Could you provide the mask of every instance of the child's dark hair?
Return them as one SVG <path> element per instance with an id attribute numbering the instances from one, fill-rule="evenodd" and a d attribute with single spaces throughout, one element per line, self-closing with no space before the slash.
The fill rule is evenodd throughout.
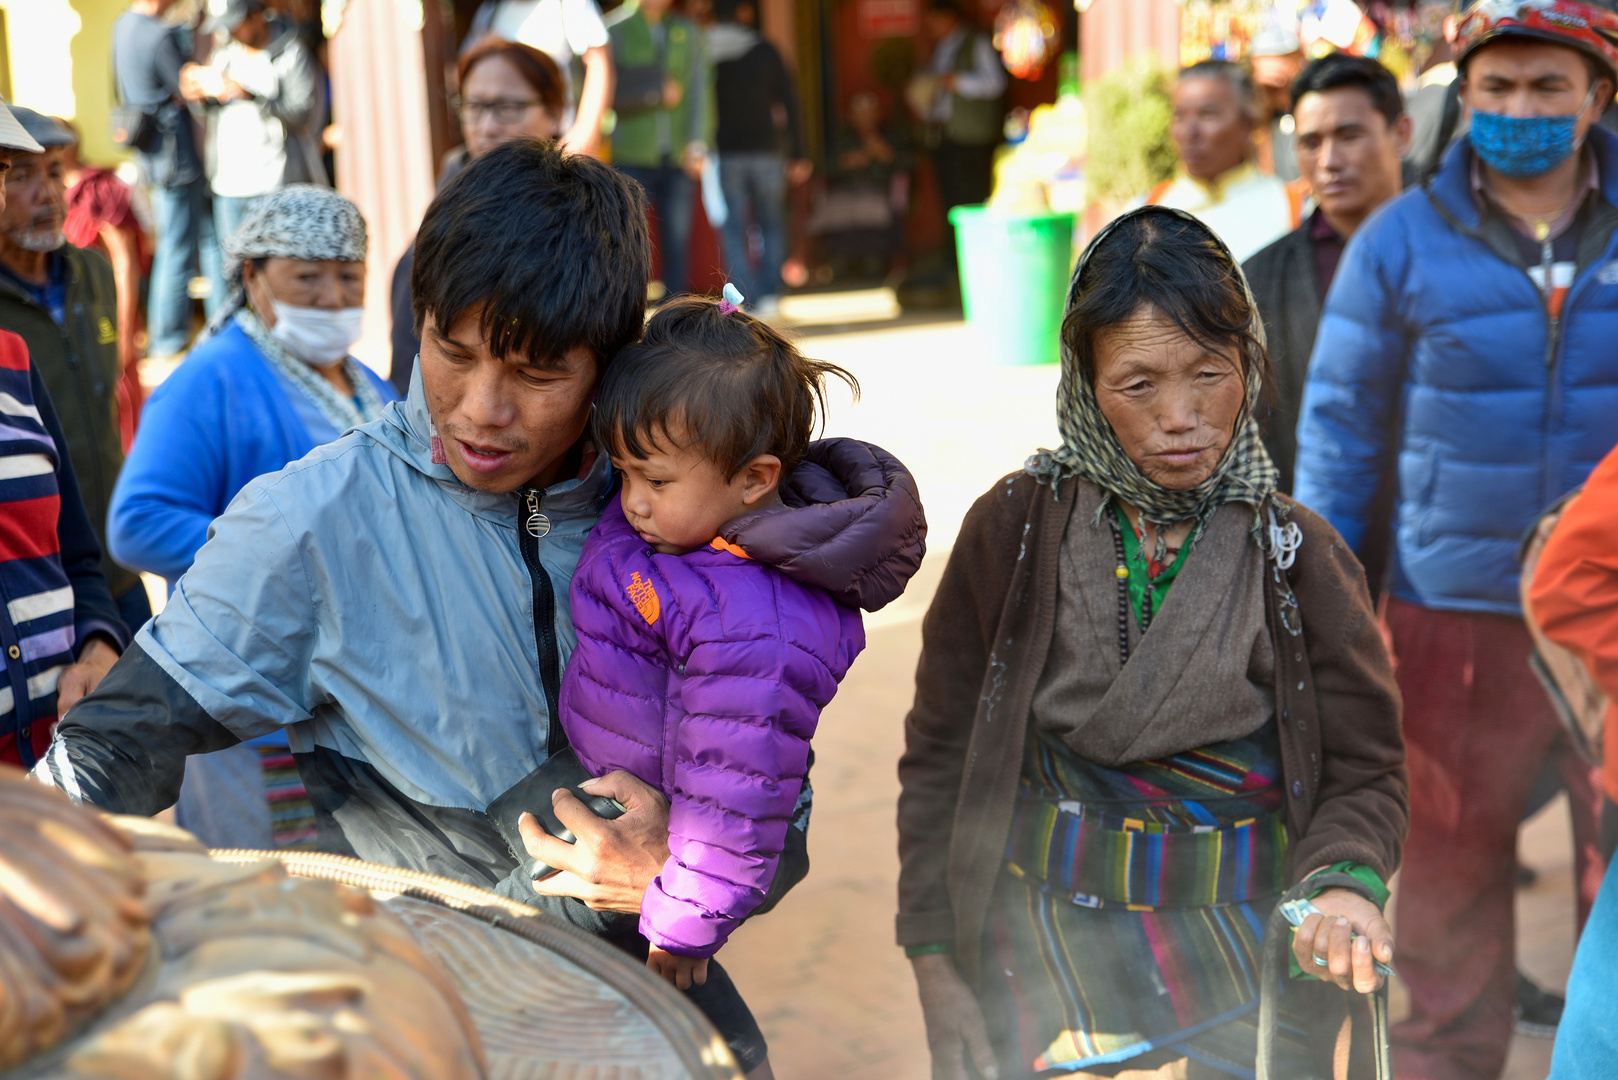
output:
<path id="1" fill-rule="evenodd" d="M 770 453 L 781 459 L 784 479 L 802 461 L 812 437 L 817 408 L 825 416 L 825 378 L 831 376 L 844 380 L 858 397 L 858 383 L 850 373 L 833 364 L 807 358 L 771 326 L 739 311 L 724 314 L 715 300 L 688 295 L 668 302 L 649 319 L 642 340 L 621 350 L 601 384 L 594 419 L 596 441 L 612 455 L 646 458 L 658 443 L 698 450 L 731 479 L 756 456 Z"/>
<path id="2" fill-rule="evenodd" d="M 618 170 L 582 155 L 564 155 L 553 142 L 523 139 L 500 145 L 470 162 L 431 202 L 417 236 L 410 284 L 416 333 L 430 312 L 437 327 L 447 330 L 468 311 L 479 310 L 480 329 L 497 357 L 515 354 L 538 366 L 553 365 L 574 348 L 589 347 L 595 354 L 599 370 L 604 370 L 618 351 L 641 334 L 650 264 L 650 246 L 643 189 Z"/>

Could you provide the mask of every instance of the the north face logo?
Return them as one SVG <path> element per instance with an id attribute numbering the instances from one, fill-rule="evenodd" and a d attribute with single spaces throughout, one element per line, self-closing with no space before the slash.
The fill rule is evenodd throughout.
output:
<path id="1" fill-rule="evenodd" d="M 644 580 L 638 571 L 632 574 L 632 580 L 626 587 L 626 593 L 637 610 L 649 625 L 655 625 L 660 616 L 660 600 L 652 583 Z"/>
<path id="2" fill-rule="evenodd" d="M 1603 285 L 1611 285 L 1618 284 L 1618 260 L 1606 262 L 1596 273 L 1596 280 Z"/>

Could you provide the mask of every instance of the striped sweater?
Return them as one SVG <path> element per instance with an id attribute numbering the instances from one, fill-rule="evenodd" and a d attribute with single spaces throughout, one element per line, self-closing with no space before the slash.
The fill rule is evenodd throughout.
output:
<path id="1" fill-rule="evenodd" d="M 58 448 L 66 444 L 22 338 L 0 330 L 0 604 L 0 652 L 5 658 L 7 679 L 0 683 L 0 761 L 31 767 L 49 743 L 57 718 L 57 684 L 62 672 L 74 662 L 79 643 L 100 632 L 121 650 L 128 637 L 97 565 L 100 555 L 67 456 Z"/>

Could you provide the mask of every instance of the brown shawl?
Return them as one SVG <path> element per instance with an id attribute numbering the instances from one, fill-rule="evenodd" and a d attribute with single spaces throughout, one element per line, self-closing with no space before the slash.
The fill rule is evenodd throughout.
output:
<path id="1" fill-rule="evenodd" d="M 969 981 L 976 978 L 982 923 L 1003 858 L 1035 692 L 1055 635 L 1061 542 L 1087 481 L 1064 480 L 1055 491 L 1021 472 L 1005 478 L 976 503 L 964 522 L 924 625 L 914 704 L 906 720 L 906 750 L 900 764 L 898 941 L 903 946 L 953 941 L 958 966 Z M 1368 864 L 1386 879 L 1397 868 L 1409 816 L 1398 690 L 1359 563 L 1329 524 L 1305 508 L 1275 497 L 1303 533 L 1289 577 L 1302 621 L 1301 635 L 1272 631 L 1271 639 L 1281 644 L 1274 690 L 1287 804 L 1291 877 L 1346 859 Z M 1273 588 L 1264 592 L 1271 627 L 1280 620 Z"/>
<path id="2" fill-rule="evenodd" d="M 1196 541 L 1144 637 L 1130 616 L 1130 663 L 1121 667 L 1118 640 L 1119 597 L 1111 523 L 1094 519 L 1101 499 L 1097 487 L 1082 484 L 1061 544 L 1054 632 L 1044 669 L 1032 700 L 1032 719 L 1037 728 L 1057 735 L 1082 758 L 1111 767 L 1158 758 L 1251 735 L 1274 715 L 1274 651 L 1266 625 L 1264 555 L 1248 536 L 1253 514 L 1246 504 L 1226 503 L 1216 508 L 1202 537 Z"/>

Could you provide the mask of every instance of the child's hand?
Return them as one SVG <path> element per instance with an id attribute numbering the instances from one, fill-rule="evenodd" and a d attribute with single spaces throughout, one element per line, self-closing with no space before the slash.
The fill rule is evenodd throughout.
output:
<path id="1" fill-rule="evenodd" d="M 705 985 L 707 976 L 709 960 L 676 955 L 652 946 L 646 962 L 649 969 L 682 990 L 687 990 L 693 985 Z"/>

